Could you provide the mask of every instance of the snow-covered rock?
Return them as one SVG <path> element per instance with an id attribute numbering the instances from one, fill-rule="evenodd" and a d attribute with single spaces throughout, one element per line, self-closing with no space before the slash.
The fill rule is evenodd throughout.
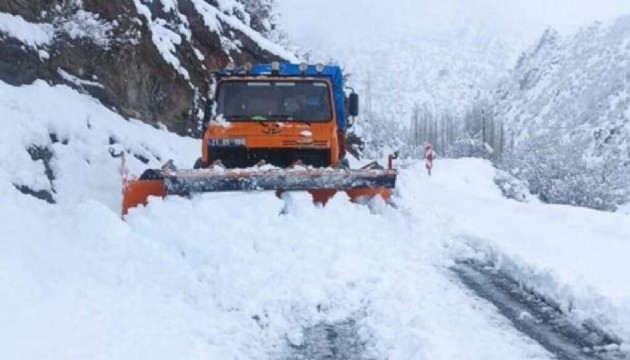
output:
<path id="1" fill-rule="evenodd" d="M 181 134 L 186 134 L 197 127 L 197 122 L 203 114 L 203 107 L 208 90 L 209 72 L 223 66 L 230 60 L 241 62 L 264 62 L 277 59 L 296 60 L 294 55 L 271 40 L 275 36 L 272 1 L 264 1 L 252 8 L 247 1 L 231 0 L 212 1 L 202 0 L 113 0 L 100 2 L 75 0 L 61 1 L 29 1 L 17 0 L 0 3 L 0 80 L 16 85 L 28 84 L 40 78 L 54 84 L 65 84 L 99 99 L 108 107 L 123 115 L 154 124 L 161 123 Z"/>
<path id="2" fill-rule="evenodd" d="M 137 120 L 126 121 L 119 115 L 105 108 L 94 99 L 80 94 L 66 86 L 51 87 L 41 80 L 31 85 L 16 87 L 0 82 L 0 116 L 2 123 L 0 134 L 0 152 L 3 156 L 0 179 L 24 192 L 57 204 L 75 204 L 89 200 L 97 200 L 117 212 L 122 201 L 120 168 L 121 160 L 112 156 L 110 149 L 127 152 L 127 165 L 133 174 L 138 174 L 148 167 L 159 167 L 165 160 L 172 159 L 182 166 L 191 167 L 199 153 L 198 142 L 156 129 Z"/>

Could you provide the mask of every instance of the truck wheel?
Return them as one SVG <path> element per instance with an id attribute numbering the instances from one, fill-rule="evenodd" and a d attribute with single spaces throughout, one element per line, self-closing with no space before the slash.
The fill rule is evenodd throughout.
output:
<path id="1" fill-rule="evenodd" d="M 193 168 L 194 169 L 202 169 L 207 168 L 207 165 L 203 162 L 202 158 L 198 158 L 195 162 Z"/>
<path id="2" fill-rule="evenodd" d="M 336 166 L 335 168 L 337 169 L 341 169 L 346 170 L 350 169 L 350 165 L 348 159 L 344 157 L 345 158 L 342 158 Z"/>

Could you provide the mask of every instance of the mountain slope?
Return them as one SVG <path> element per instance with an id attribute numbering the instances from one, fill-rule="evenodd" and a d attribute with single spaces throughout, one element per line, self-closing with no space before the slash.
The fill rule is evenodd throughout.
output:
<path id="1" fill-rule="evenodd" d="M 265 37 L 274 35 L 269 1 L 260 2 L 256 8 L 246 6 L 247 2 L 232 0 L 211 1 L 201 0 L 115 0 L 98 2 L 74 0 L 62 1 L 37 1 L 12 0 L 0 2 L 0 80 L 16 85 L 27 84 L 41 78 L 53 84 L 65 84 L 100 99 L 104 104 L 123 115 L 155 124 L 159 122 L 184 135 L 195 128 L 202 114 L 208 88 L 209 71 L 223 66 L 230 60 L 260 62 L 275 59 L 295 60 L 292 54 Z"/>
<path id="2" fill-rule="evenodd" d="M 628 68 L 630 53 L 630 17 L 623 17 L 613 22 L 590 26 L 569 37 L 561 37 L 553 31 L 548 31 L 537 45 L 524 54 L 511 76 L 500 88 L 496 96 L 497 103 L 496 110 L 497 118 L 504 123 L 508 166 L 518 169 L 521 176 L 529 181 L 533 191 L 540 194 L 547 201 L 582 205 L 602 209 L 613 209 L 619 204 L 630 200 L 630 75 Z"/>

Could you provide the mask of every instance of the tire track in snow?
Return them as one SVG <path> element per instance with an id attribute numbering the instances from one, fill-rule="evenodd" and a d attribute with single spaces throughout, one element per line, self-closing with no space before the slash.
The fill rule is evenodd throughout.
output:
<path id="1" fill-rule="evenodd" d="M 366 349 L 367 343 L 362 340 L 355 319 L 349 319 L 344 321 L 331 324 L 321 323 L 311 327 L 304 329 L 304 339 L 298 343 L 291 343 L 289 352 L 281 360 L 373 360 L 367 354 Z"/>
<path id="2" fill-rule="evenodd" d="M 482 264 L 471 261 L 460 262 L 452 269 L 463 284 L 478 296 L 494 305 L 503 316 L 510 320 L 516 329 L 537 342 L 560 360 L 610 360 L 629 359 L 628 355 L 618 352 L 618 342 L 604 332 L 592 329 L 572 321 L 556 307 L 550 304 L 534 294 L 523 289 L 518 282 L 504 275 L 490 270 Z"/>

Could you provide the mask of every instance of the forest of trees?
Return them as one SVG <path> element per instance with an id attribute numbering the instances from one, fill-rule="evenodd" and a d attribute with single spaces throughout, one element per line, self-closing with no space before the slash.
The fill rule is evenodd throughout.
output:
<path id="1" fill-rule="evenodd" d="M 410 144 L 417 148 L 422 148 L 427 144 L 432 144 L 435 150 L 439 155 L 449 157 L 481 157 L 495 160 L 501 157 L 505 146 L 504 128 L 502 123 L 495 118 L 491 104 L 488 100 L 480 99 L 466 113 L 463 118 L 449 113 L 436 113 L 427 106 L 415 106 L 411 121 Z"/>

